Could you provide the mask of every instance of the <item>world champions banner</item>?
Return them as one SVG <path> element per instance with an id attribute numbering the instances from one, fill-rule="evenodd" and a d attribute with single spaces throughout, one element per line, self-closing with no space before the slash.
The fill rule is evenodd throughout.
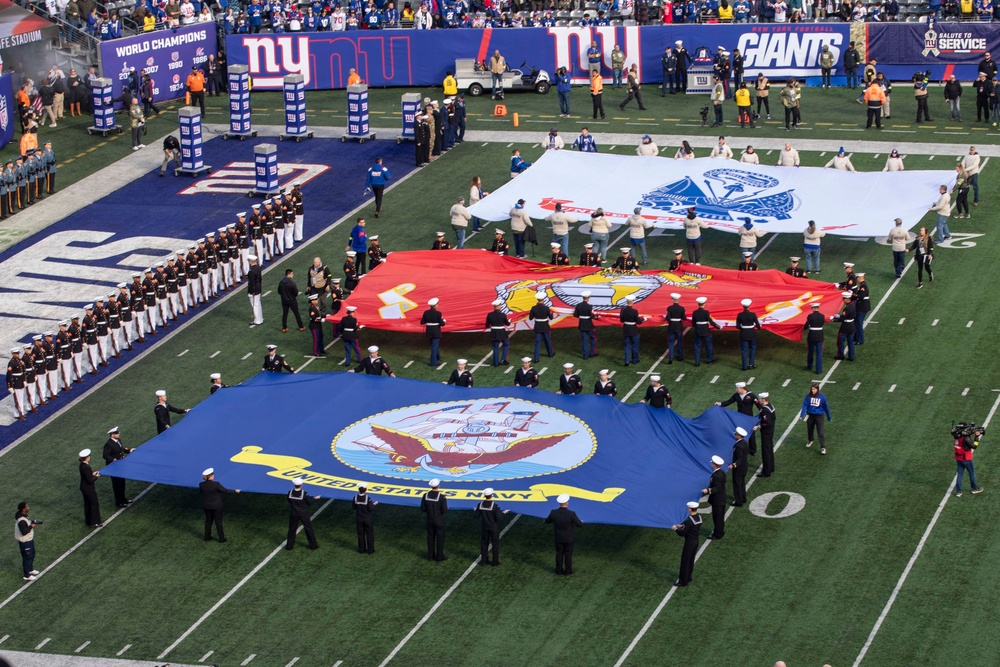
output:
<path id="1" fill-rule="evenodd" d="M 839 311 L 842 302 L 839 290 L 830 283 L 794 277 L 777 270 L 746 272 L 686 263 L 676 271 L 659 270 L 624 272 L 577 266 L 558 267 L 479 250 L 449 250 L 446 270 L 427 271 L 427 267 L 440 263 L 440 251 L 395 252 L 363 278 L 346 303 L 357 307 L 356 318 L 367 327 L 397 331 L 424 332 L 420 320 L 429 298 L 440 298 L 439 308 L 447 321 L 443 332 L 487 332 L 485 321 L 495 299 L 503 300 L 502 308 L 516 329 L 531 329 L 528 314 L 540 291 L 556 315 L 552 328 L 577 327 L 578 320 L 571 316 L 584 291 L 591 292 L 590 302 L 599 316 L 593 322 L 599 326 L 620 326 L 619 313 L 629 296 L 634 297 L 635 306 L 646 320 L 639 329 L 666 326 L 665 311 L 672 302 L 670 293 L 679 293 L 689 316 L 697 306 L 695 299 L 703 295 L 714 320 L 725 329 L 736 330 L 735 321 L 743 299 L 752 298 L 763 329 L 792 340 L 800 339 L 806 317 L 815 301 L 828 319 Z"/>
<path id="2" fill-rule="evenodd" d="M 431 382 L 340 373 L 282 375 L 264 372 L 238 386 L 220 390 L 195 407 L 181 422 L 102 470 L 102 474 L 184 487 L 198 487 L 203 469 L 213 467 L 221 484 L 247 492 L 285 494 L 299 477 L 311 493 L 348 501 L 362 484 L 381 503 L 416 506 L 435 477 L 453 509 L 472 509 L 483 497 L 483 489 L 492 486 L 501 505 L 516 512 L 544 518 L 555 507 L 558 494 L 572 496 L 574 508 L 586 522 L 667 528 L 686 516 L 685 502 L 698 499 L 711 474 L 710 459 L 715 454 L 730 462 L 735 427 L 752 428 L 756 419 L 714 406 L 692 420 L 671 411 L 594 395 L 564 396 L 540 389 L 510 388 L 463 389 Z M 247 418 L 264 414 L 288 416 L 281 419 Z"/>

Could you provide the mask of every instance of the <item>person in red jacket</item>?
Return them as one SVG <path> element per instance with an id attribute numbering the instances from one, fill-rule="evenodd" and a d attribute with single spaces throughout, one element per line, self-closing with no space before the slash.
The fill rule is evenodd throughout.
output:
<path id="1" fill-rule="evenodd" d="M 962 431 L 955 429 L 953 433 L 954 438 L 954 450 L 957 472 L 955 486 L 955 497 L 962 497 L 962 482 L 964 471 L 968 471 L 973 495 L 983 492 L 983 487 L 978 486 L 976 481 L 973 460 L 975 447 L 978 443 L 978 435 L 971 435 L 966 431 Z"/>

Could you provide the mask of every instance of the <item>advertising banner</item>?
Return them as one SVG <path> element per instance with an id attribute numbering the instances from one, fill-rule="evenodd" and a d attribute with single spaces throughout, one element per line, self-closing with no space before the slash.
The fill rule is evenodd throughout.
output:
<path id="1" fill-rule="evenodd" d="M 868 56 L 881 62 L 886 61 L 891 63 L 912 64 L 915 71 L 943 65 L 977 65 L 988 51 L 996 53 L 1000 46 L 1000 29 L 988 23 L 958 22 L 930 24 L 922 23 L 891 24 L 868 23 Z"/>
<path id="2" fill-rule="evenodd" d="M 129 80 L 129 71 L 134 68 L 137 74 L 145 69 L 154 82 L 154 102 L 177 98 L 184 95 L 186 80 L 193 66 L 205 63 L 210 55 L 217 55 L 217 39 L 215 24 L 197 24 L 164 31 L 157 31 L 100 43 L 103 75 L 113 80 L 116 94 L 120 93 L 122 85 Z"/>
<path id="3" fill-rule="evenodd" d="M 14 132 L 15 122 L 17 115 L 17 105 L 14 97 L 14 93 L 10 74 L 6 74 L 0 77 L 0 148 L 7 145 L 14 138 Z"/>

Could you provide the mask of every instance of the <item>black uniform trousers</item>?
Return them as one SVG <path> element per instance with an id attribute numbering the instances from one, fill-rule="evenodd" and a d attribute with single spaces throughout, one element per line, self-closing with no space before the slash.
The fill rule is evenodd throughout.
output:
<path id="1" fill-rule="evenodd" d="M 488 529 L 483 528 L 481 532 L 481 564 L 485 565 L 488 561 L 488 550 L 492 545 L 492 561 L 493 565 L 499 565 L 499 545 L 500 533 L 499 528 Z"/>
<path id="2" fill-rule="evenodd" d="M 101 523 L 98 497 L 93 486 L 81 490 L 84 502 L 84 509 L 85 523 L 89 526 L 94 526 Z"/>
<path id="3" fill-rule="evenodd" d="M 556 542 L 556 564 L 555 569 L 557 574 L 574 574 L 572 561 L 574 546 L 574 542 Z"/>
<path id="4" fill-rule="evenodd" d="M 603 105 L 603 94 L 591 94 L 593 105 L 593 118 L 597 119 L 599 114 L 602 119 L 605 118 L 605 113 Z"/>
<path id="5" fill-rule="evenodd" d="M 440 561 L 445 560 L 444 548 L 445 536 L 445 528 L 444 524 L 427 523 L 427 542 L 428 558 L 432 560 L 436 560 Z"/>
<path id="6" fill-rule="evenodd" d="M 282 302 L 282 329 L 287 329 L 287 321 L 289 312 L 293 312 L 299 328 L 303 328 L 303 324 L 299 310 L 296 302 L 289 302 L 291 303 Z"/>
<path id="7" fill-rule="evenodd" d="M 363 553 L 374 554 L 375 550 L 374 545 L 374 530 L 372 521 L 356 520 L 357 533 L 358 539 L 358 549 L 359 553 Z"/>
<path id="8" fill-rule="evenodd" d="M 376 211 L 377 214 L 381 212 L 383 197 L 384 190 L 384 186 L 380 185 L 372 185 L 371 188 L 374 195 Z"/>
<path id="9" fill-rule="evenodd" d="M 319 548 L 316 539 L 310 516 L 307 514 L 300 515 L 293 512 L 289 514 L 289 525 L 286 544 L 285 548 L 289 550 L 293 549 L 295 544 L 297 531 L 300 522 L 301 522 L 308 541 L 309 548 L 314 549 Z"/>
<path id="10" fill-rule="evenodd" d="M 734 499 L 734 504 L 738 506 L 745 504 L 746 500 L 746 480 L 747 468 L 736 467 L 732 469 L 732 480 Z"/>
<path id="11" fill-rule="evenodd" d="M 757 452 L 756 431 L 751 431 L 747 438 L 748 446 L 748 451 L 751 456 L 755 456 Z"/>
<path id="12" fill-rule="evenodd" d="M 211 530 L 214 523 L 220 541 L 225 539 L 223 525 L 223 511 L 221 508 L 217 509 L 209 509 L 205 508 L 205 525 L 204 538 L 207 542 L 212 539 Z"/>
<path id="13" fill-rule="evenodd" d="M 125 489 L 126 489 L 126 482 L 125 478 L 115 477 L 110 478 L 112 485 L 116 506 L 120 507 L 128 502 Z"/>
<path id="14" fill-rule="evenodd" d="M 761 448 L 763 469 L 762 472 L 763 475 L 771 475 L 774 471 L 774 448 L 773 441 L 774 435 L 773 431 L 767 431 L 761 430 Z"/>
<path id="15" fill-rule="evenodd" d="M 680 571 L 678 579 L 680 585 L 687 585 L 693 580 L 692 578 L 695 560 L 699 545 L 697 540 L 689 540 L 685 539 L 681 557 Z"/>
<path id="16" fill-rule="evenodd" d="M 725 516 L 726 510 L 725 504 L 712 504 L 713 530 L 713 534 L 716 539 L 724 537 Z"/>

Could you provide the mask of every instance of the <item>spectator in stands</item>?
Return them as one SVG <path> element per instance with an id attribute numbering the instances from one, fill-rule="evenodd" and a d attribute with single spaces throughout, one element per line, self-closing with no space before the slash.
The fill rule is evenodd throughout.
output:
<path id="1" fill-rule="evenodd" d="M 200 11 L 197 16 L 197 23 L 211 23 L 215 20 L 213 15 L 207 3 L 203 3 Z"/>
<path id="2" fill-rule="evenodd" d="M 118 39 L 122 37 L 121 26 L 121 20 L 116 11 L 111 14 L 110 20 L 107 22 L 108 30 L 107 29 L 108 39 Z"/>
<path id="3" fill-rule="evenodd" d="M 773 19 L 775 23 L 783 23 L 787 22 L 787 17 L 789 6 L 782 0 L 772 0 L 768 3 L 774 13 L 774 17 Z"/>
<path id="4" fill-rule="evenodd" d="M 83 26 L 82 19 L 83 16 L 79 6 L 75 0 L 69 0 L 66 6 L 65 13 L 67 23 L 68 23 L 75 28 L 80 28 Z M 75 32 L 72 32 L 70 36 L 70 41 L 76 41 L 77 39 Z"/>
<path id="5" fill-rule="evenodd" d="M 384 25 L 388 28 L 395 28 L 399 27 L 399 12 L 396 10 L 393 2 L 388 2 L 384 14 Z"/>
<path id="6" fill-rule="evenodd" d="M 180 5 L 174 0 L 169 0 L 164 9 L 166 16 L 166 20 L 168 25 L 173 28 L 180 26 L 181 16 L 181 12 Z M 254 29 L 252 9 L 255 6 L 253 5 L 247 10 L 250 17 L 251 32 L 259 32 L 262 20 L 260 7 L 257 4 L 258 12 L 258 23 L 255 31 Z M 255 4 L 258 1 L 254 0 Z"/>
<path id="7" fill-rule="evenodd" d="M 885 19 L 890 22 L 894 22 L 898 21 L 899 9 L 899 4 L 897 0 L 888 0 L 883 5 L 885 12 Z"/>
<path id="8" fill-rule="evenodd" d="M 945 98 L 949 105 L 950 111 L 950 119 L 956 121 L 962 122 L 960 104 L 962 92 L 962 87 L 953 73 L 945 84 L 943 90 Z"/>
<path id="9" fill-rule="evenodd" d="M 97 37 L 99 30 L 99 26 L 101 22 L 101 18 L 96 7 L 93 7 L 87 15 L 86 32 L 92 36 Z"/>

